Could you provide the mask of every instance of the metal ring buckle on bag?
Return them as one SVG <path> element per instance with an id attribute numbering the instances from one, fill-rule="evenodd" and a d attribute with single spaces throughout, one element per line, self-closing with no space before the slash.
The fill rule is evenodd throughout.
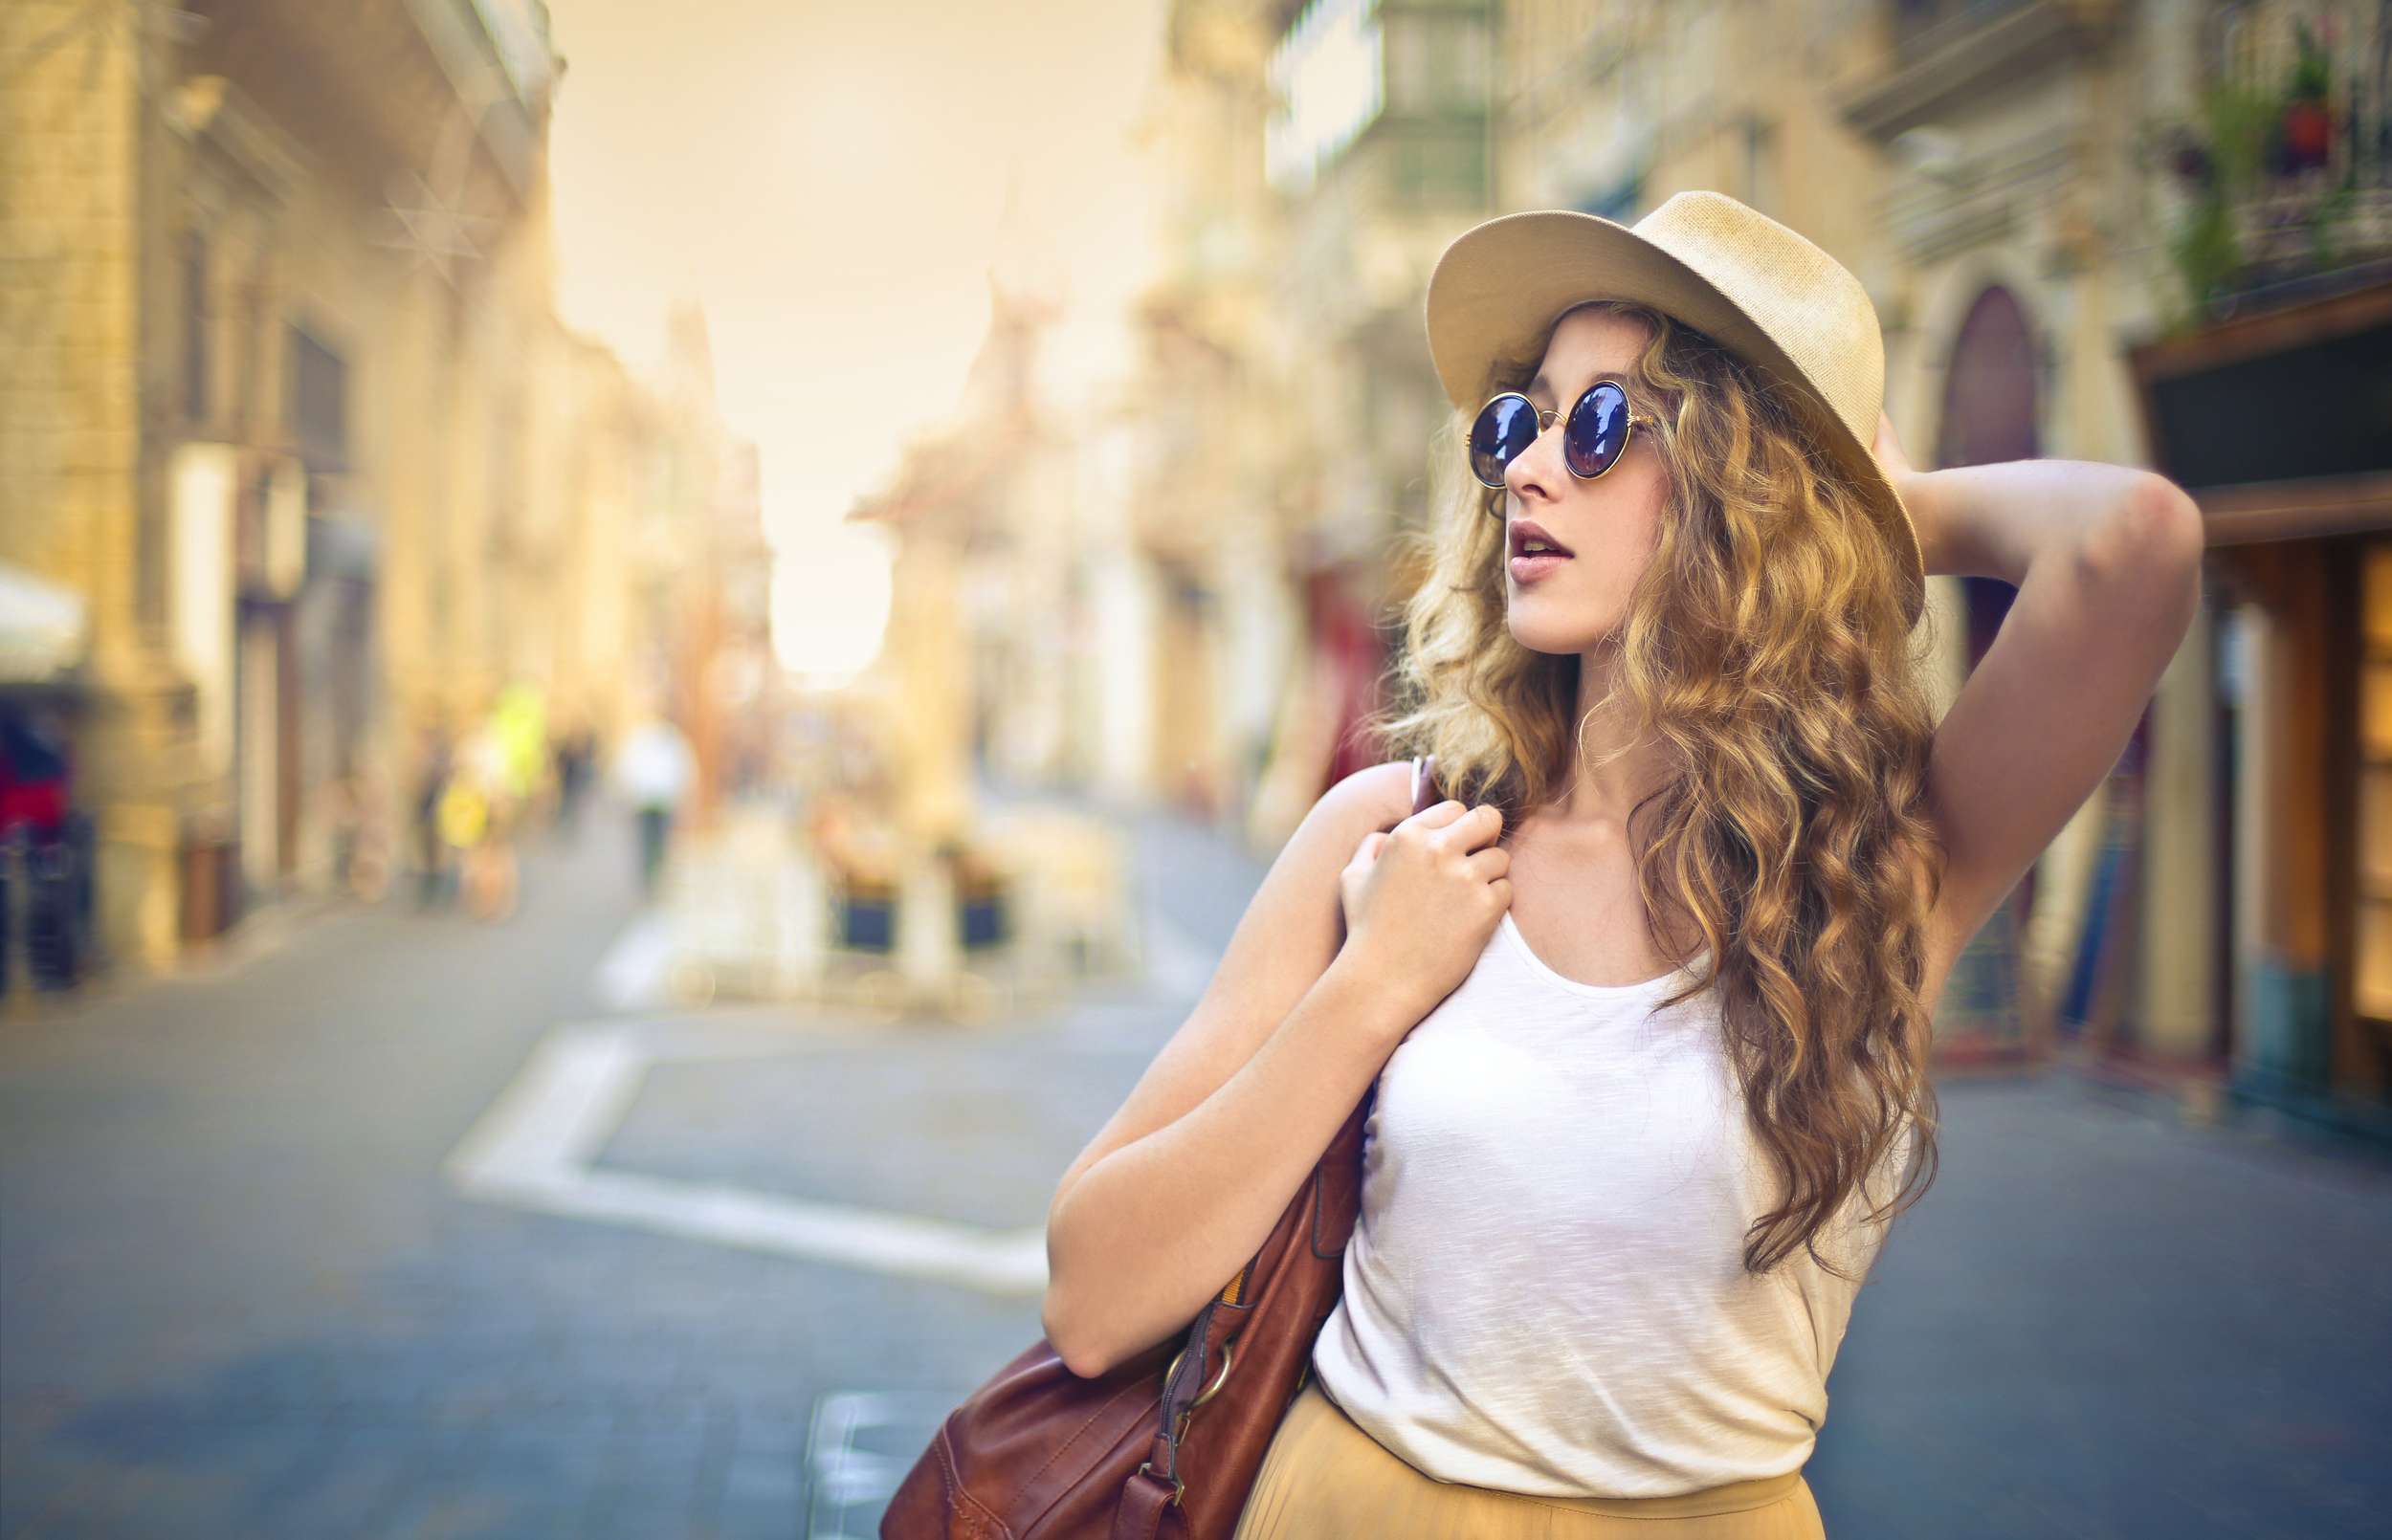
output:
<path id="1" fill-rule="evenodd" d="M 1185 1424 L 1195 1410 L 1211 1398 L 1220 1391 L 1231 1369 L 1233 1342 L 1232 1338 L 1222 1343 L 1224 1362 L 1214 1380 L 1197 1397 L 1182 1410 L 1175 1421 L 1169 1438 L 1175 1447 L 1184 1437 Z M 1166 1369 L 1164 1383 L 1167 1389 L 1185 1353 L 1184 1347 Z"/>
<path id="2" fill-rule="evenodd" d="M 1218 1393 L 1230 1371 L 1234 1338 L 1223 1343 L 1224 1363 L 1212 1383 L 1202 1392 L 1185 1411 L 1190 1412 L 1204 1404 Z M 1164 1382 L 1167 1388 L 1185 1353 L 1184 1346 L 1166 1368 Z"/>

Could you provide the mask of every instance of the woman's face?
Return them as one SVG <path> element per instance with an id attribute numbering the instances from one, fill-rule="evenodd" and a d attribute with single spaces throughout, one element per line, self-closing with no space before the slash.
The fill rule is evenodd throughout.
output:
<path id="1" fill-rule="evenodd" d="M 1655 403 L 1637 394 L 1628 371 L 1648 341 L 1645 322 L 1606 311 L 1583 309 L 1566 314 L 1555 326 L 1535 379 L 1522 391 L 1540 409 L 1563 412 L 1506 470 L 1504 570 L 1508 628 L 1522 647 L 1554 654 L 1581 652 L 1615 629 L 1626 610 L 1628 596 L 1656 547 L 1667 490 L 1665 468 L 1645 422 L 1637 423 L 1618 462 L 1594 480 L 1580 480 L 1563 464 L 1562 436 L 1567 410 L 1600 379 L 1610 378 L 1629 392 L 1629 407 L 1640 419 L 1655 411 Z M 1541 558 L 1526 572 L 1516 557 L 1524 521 L 1531 521 L 1570 556 L 1558 561 Z"/>

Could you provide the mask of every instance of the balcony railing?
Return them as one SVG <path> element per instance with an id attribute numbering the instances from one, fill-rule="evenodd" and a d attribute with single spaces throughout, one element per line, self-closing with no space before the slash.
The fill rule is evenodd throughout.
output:
<path id="1" fill-rule="evenodd" d="M 2185 303 L 2179 326 L 2219 319 L 2268 296 L 2334 286 L 2336 275 L 2380 266 L 2392 257 L 2392 104 L 2375 64 L 2392 39 L 2382 12 L 2359 35 L 2311 27 L 2302 16 L 2263 35 L 2242 37 L 2227 57 L 2217 60 L 2192 119 L 2164 127 L 2156 141 L 2159 158 L 2182 196 L 2168 244 Z"/>
<path id="2" fill-rule="evenodd" d="M 2041 73 L 2073 65 L 2100 52 L 2120 30 L 2121 0 L 1895 0 L 1893 15 L 1894 48 L 1881 68 L 1847 87 L 1842 105 L 1847 120 L 1860 132 L 1882 141 L 1997 93 L 2016 93 L 2023 81 Z"/>
<path id="3" fill-rule="evenodd" d="M 1897 49 L 1907 55 L 1928 52 L 2006 11 L 2018 10 L 2030 0 L 1895 0 L 1893 6 L 1894 37 Z"/>

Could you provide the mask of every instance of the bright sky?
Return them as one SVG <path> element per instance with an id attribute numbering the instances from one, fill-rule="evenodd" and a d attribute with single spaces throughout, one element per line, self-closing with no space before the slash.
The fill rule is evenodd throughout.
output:
<path id="1" fill-rule="evenodd" d="M 722 407 L 735 431 L 759 443 L 766 533 L 778 548 L 775 646 L 789 667 L 837 675 L 861 665 L 878 642 L 886 601 L 886 555 L 877 539 L 838 525 L 856 496 L 884 482 L 907 435 L 949 413 L 986 322 L 988 268 L 1046 275 L 1073 308 L 1055 345 L 1063 377 L 1085 385 L 1118 367 L 1126 352 L 1118 319 L 1147 270 L 1152 233 L 1147 176 L 1128 135 L 1146 100 L 1161 41 L 1158 0 L 1038 0 L 970 6 L 949 0 L 551 0 L 553 37 L 566 63 L 551 130 L 560 306 L 567 322 L 610 343 L 636 372 L 659 357 L 666 313 L 676 298 L 697 298 L 708 315 Z"/>

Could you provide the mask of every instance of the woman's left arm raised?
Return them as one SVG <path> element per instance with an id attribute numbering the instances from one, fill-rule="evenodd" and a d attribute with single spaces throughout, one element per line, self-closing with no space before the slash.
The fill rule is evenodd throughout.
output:
<path id="1" fill-rule="evenodd" d="M 1882 417 L 1874 451 L 1913 516 L 1929 573 L 2000 578 L 2019 589 L 2001 629 L 1938 728 L 1930 763 L 1929 803 L 1950 855 L 1934 922 L 1948 955 L 1959 952 L 2113 768 L 2199 607 L 2204 533 L 2199 509 L 2183 491 L 2156 473 L 2097 462 L 2031 460 L 1917 473 L 1909 466 L 1888 419 Z"/>

